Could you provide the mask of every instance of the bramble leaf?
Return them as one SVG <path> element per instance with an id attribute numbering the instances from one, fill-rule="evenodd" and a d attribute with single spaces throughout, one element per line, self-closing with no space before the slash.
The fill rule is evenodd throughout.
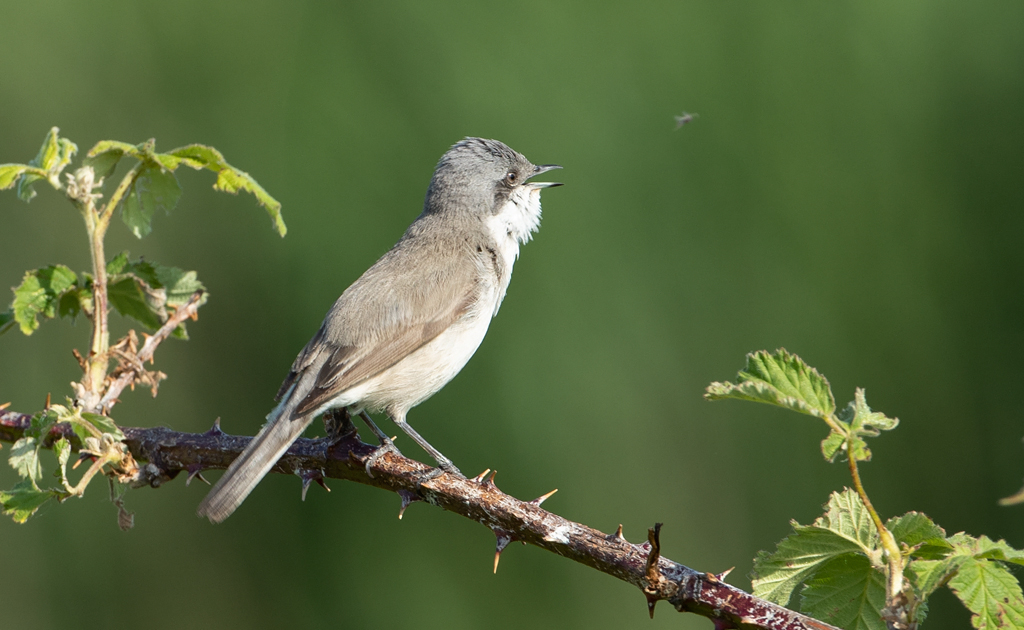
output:
<path id="1" fill-rule="evenodd" d="M 135 319 L 150 329 L 156 329 L 168 319 L 167 308 L 179 308 L 188 302 L 196 291 L 203 290 L 202 304 L 208 298 L 203 285 L 197 278 L 196 272 L 161 265 L 140 258 L 134 261 L 129 260 L 128 252 L 121 252 L 107 264 L 109 301 L 120 314 Z M 181 338 L 188 338 L 183 323 L 173 334 Z"/>
<path id="2" fill-rule="evenodd" d="M 65 265 L 53 265 L 43 268 L 26 272 L 22 284 L 14 289 L 14 299 L 11 310 L 23 333 L 30 336 L 39 326 L 38 316 L 52 318 L 58 315 L 57 306 L 65 292 L 77 287 L 78 276 Z"/>
<path id="3" fill-rule="evenodd" d="M 976 557 L 966 557 L 955 576 L 949 580 L 949 586 L 965 606 L 973 613 L 971 625 L 980 630 L 993 630 L 997 628 L 1015 630 L 1024 628 L 1024 595 L 1017 580 L 1004 565 L 998 562 Z"/>
<path id="4" fill-rule="evenodd" d="M 880 613 L 886 604 L 885 579 L 883 573 L 873 568 L 866 556 L 846 554 L 829 561 L 818 570 L 812 579 L 808 579 L 801 595 L 800 612 L 848 630 L 886 630 L 887 626 Z"/>
<path id="5" fill-rule="evenodd" d="M 112 435 L 118 440 L 124 440 L 124 435 L 111 418 L 102 415 L 85 412 L 81 412 L 81 418 L 93 425 L 101 433 L 107 433 Z"/>
<path id="6" fill-rule="evenodd" d="M 35 182 L 45 179 L 56 189 L 60 188 L 59 176 L 77 151 L 77 146 L 68 139 L 59 137 L 59 131 L 58 127 L 53 127 L 48 133 L 38 154 L 28 165 L 39 170 L 23 171 L 17 182 L 17 193 L 19 198 L 28 203 L 36 194 L 32 186 Z"/>
<path id="7" fill-rule="evenodd" d="M 100 141 L 87 153 L 87 157 L 83 161 L 83 165 L 92 166 L 96 175 L 96 179 L 107 177 L 115 170 L 118 163 L 125 155 L 135 157 L 139 154 L 136 146 L 125 143 L 114 141 Z"/>
<path id="8" fill-rule="evenodd" d="M 945 584 L 948 579 L 957 572 L 967 557 L 963 556 L 949 556 L 944 558 L 932 560 L 931 559 L 913 560 L 909 563 L 906 569 L 906 574 L 909 578 L 919 599 L 923 600 L 929 597 L 932 593 Z"/>
<path id="9" fill-rule="evenodd" d="M 898 426 L 898 419 L 890 418 L 879 412 L 872 411 L 866 402 L 865 390 L 857 387 L 854 400 L 836 415 L 841 425 L 849 432 L 849 438 L 834 431 L 822 442 L 822 452 L 828 462 L 833 462 L 840 451 L 852 450 L 854 459 L 858 461 L 870 461 L 872 454 L 865 441 L 864 437 L 877 437 L 882 430 L 890 430 Z"/>
<path id="10" fill-rule="evenodd" d="M 152 164 L 144 167 L 135 178 L 128 191 L 122 205 L 122 219 L 136 237 L 140 239 L 151 232 L 153 215 L 158 208 L 168 212 L 173 209 L 181 195 L 181 190 L 173 173 L 156 164 Z"/>
<path id="11" fill-rule="evenodd" d="M 9 458 L 9 463 L 17 472 L 22 477 L 34 482 L 42 479 L 42 470 L 39 458 L 39 441 L 34 437 L 22 437 L 13 444 Z"/>
<path id="12" fill-rule="evenodd" d="M 765 403 L 790 409 L 820 418 L 829 418 L 835 411 L 836 405 L 828 380 L 815 369 L 809 366 L 795 354 L 779 349 L 773 355 L 763 350 L 747 355 L 746 369 L 738 373 L 738 383 L 714 382 L 707 387 L 704 397 L 709 400 L 736 399 Z"/>
<path id="13" fill-rule="evenodd" d="M 52 490 L 40 490 L 27 480 L 18 483 L 11 491 L 0 491 L 0 504 L 3 510 L 3 514 L 11 516 L 16 523 L 24 523 L 44 503 L 51 498 L 56 497 L 59 493 Z"/>
<path id="14" fill-rule="evenodd" d="M 28 175 L 35 177 L 35 181 L 44 178 L 46 175 L 45 171 L 33 166 L 21 164 L 0 164 L 0 190 L 5 190 L 13 187 L 20 177 Z"/>
<path id="15" fill-rule="evenodd" d="M 886 528 L 890 531 L 897 542 L 905 544 L 911 547 L 920 546 L 912 554 L 917 557 L 941 557 L 946 555 L 954 548 L 946 539 L 945 531 L 924 514 L 917 512 L 908 512 L 902 516 L 891 518 L 886 524 Z"/>
<path id="16" fill-rule="evenodd" d="M 828 562 L 846 554 L 864 555 L 874 563 L 880 563 L 879 537 L 867 511 L 854 491 L 847 489 L 840 493 L 833 493 L 827 505 L 827 512 L 810 526 L 803 526 L 793 522 L 794 533 L 780 542 L 774 554 L 762 551 L 755 557 L 752 579 L 754 595 L 783 605 L 787 604 L 795 588 L 810 579 Z"/>
<path id="17" fill-rule="evenodd" d="M 214 189 L 235 194 L 240 191 L 248 192 L 254 195 L 258 203 L 267 210 L 277 232 L 283 237 L 288 232 L 281 215 L 281 204 L 275 199 L 247 173 L 228 164 L 221 153 L 212 147 L 196 144 L 173 149 L 168 155 L 180 158 L 181 162 L 195 169 L 205 168 L 218 174 Z"/>

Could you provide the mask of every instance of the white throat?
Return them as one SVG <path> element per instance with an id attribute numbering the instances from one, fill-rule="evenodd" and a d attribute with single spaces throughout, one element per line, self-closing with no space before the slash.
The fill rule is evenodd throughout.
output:
<path id="1" fill-rule="evenodd" d="M 488 219 L 488 226 L 492 237 L 497 245 L 497 251 L 502 260 L 504 272 L 500 278 L 494 312 L 496 314 L 505 295 L 510 279 L 514 262 L 518 259 L 520 245 L 529 241 L 539 228 L 541 216 L 540 189 L 526 185 L 515 188 L 499 212 Z"/>

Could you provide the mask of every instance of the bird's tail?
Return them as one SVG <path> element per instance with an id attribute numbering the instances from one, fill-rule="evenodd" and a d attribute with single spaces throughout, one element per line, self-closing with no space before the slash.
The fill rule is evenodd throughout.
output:
<path id="1" fill-rule="evenodd" d="M 314 413 L 292 418 L 293 403 L 289 402 L 290 396 L 285 396 L 281 403 L 268 417 L 268 422 L 230 466 L 204 499 L 197 510 L 197 515 L 207 517 L 211 522 L 219 523 L 231 515 L 269 471 L 289 447 L 313 421 Z"/>

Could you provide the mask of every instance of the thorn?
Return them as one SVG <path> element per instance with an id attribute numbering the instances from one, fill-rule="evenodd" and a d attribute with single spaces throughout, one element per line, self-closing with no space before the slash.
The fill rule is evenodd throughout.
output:
<path id="1" fill-rule="evenodd" d="M 44 408 L 44 410 L 48 410 L 50 408 L 51 404 L 51 394 L 47 392 Z"/>
<path id="2" fill-rule="evenodd" d="M 488 479 L 484 482 L 484 486 L 488 489 L 492 489 L 500 492 L 495 483 L 494 484 L 494 479 L 496 475 L 497 471 L 495 469 L 490 475 Z"/>
<path id="3" fill-rule="evenodd" d="M 534 505 L 539 506 L 546 500 L 558 491 L 557 488 L 529 502 L 530 504 Z"/>
<path id="4" fill-rule="evenodd" d="M 330 489 L 325 482 L 325 479 L 322 477 L 320 477 L 316 479 L 316 481 L 325 491 L 330 492 L 332 491 Z"/>
<path id="5" fill-rule="evenodd" d="M 85 370 L 87 367 L 87 363 L 85 359 L 78 350 L 73 348 L 72 351 L 73 356 L 78 363 L 81 369 Z"/>
<path id="6" fill-rule="evenodd" d="M 482 483 L 485 477 L 485 476 L 492 470 L 488 468 L 475 477 L 470 480 L 476 483 Z"/>
<path id="7" fill-rule="evenodd" d="M 615 531 L 614 537 L 620 540 L 624 541 L 626 540 L 623 535 L 623 527 L 621 523 L 620 523 L 617 528 L 616 533 Z"/>
<path id="8" fill-rule="evenodd" d="M 714 577 L 720 582 L 724 582 L 726 577 L 736 568 L 732 567 L 718 574 L 715 574 Z"/>
<path id="9" fill-rule="evenodd" d="M 1 411 L 8 408 L 11 404 L 11 402 L 8 402 L 0 404 L 0 411 Z"/>
<path id="10" fill-rule="evenodd" d="M 186 486 L 189 486 L 192 480 L 196 478 L 208 485 L 211 485 L 209 481 L 204 478 L 201 473 L 202 469 L 200 465 L 193 465 L 188 468 L 188 476 L 186 480 Z"/>
<path id="11" fill-rule="evenodd" d="M 650 618 L 654 619 L 655 608 L 658 598 L 655 596 L 645 592 L 645 597 L 647 600 Z"/>
<path id="12" fill-rule="evenodd" d="M 214 422 L 212 427 L 206 432 L 202 435 L 209 437 L 212 437 L 226 435 L 221 429 L 220 425 L 221 419 L 220 417 L 217 417 Z"/>
<path id="13" fill-rule="evenodd" d="M 511 533 L 499 528 L 492 528 L 492 531 L 495 533 L 497 541 L 493 567 L 493 572 L 496 574 L 502 551 L 514 540 L 514 538 Z"/>
<path id="14" fill-rule="evenodd" d="M 412 492 L 399 488 L 398 493 L 401 498 L 402 503 L 398 517 L 401 520 L 407 508 L 411 503 L 425 501 L 420 496 Z"/>
<path id="15" fill-rule="evenodd" d="M 302 481 L 302 501 L 305 501 L 307 492 L 311 484 L 314 480 L 316 481 L 329 492 L 329 488 L 324 484 L 322 471 L 318 470 L 296 470 L 295 473 Z"/>

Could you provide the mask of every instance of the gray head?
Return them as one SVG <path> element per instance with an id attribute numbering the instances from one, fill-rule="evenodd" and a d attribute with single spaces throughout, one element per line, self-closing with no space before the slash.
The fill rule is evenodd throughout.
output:
<path id="1" fill-rule="evenodd" d="M 469 137 L 454 145 L 442 156 L 437 165 L 427 193 L 424 210 L 425 214 L 460 212 L 489 215 L 499 214 L 510 199 L 530 197 L 532 192 L 561 184 L 548 182 L 529 182 L 530 178 L 547 171 L 561 167 L 557 165 L 534 165 L 524 156 L 497 140 Z"/>

